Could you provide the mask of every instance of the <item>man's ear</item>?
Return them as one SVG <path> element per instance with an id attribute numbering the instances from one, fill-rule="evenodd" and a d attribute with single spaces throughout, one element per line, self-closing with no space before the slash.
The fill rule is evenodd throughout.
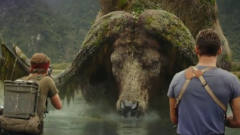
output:
<path id="1" fill-rule="evenodd" d="M 217 55 L 223 54 L 222 53 L 222 47 L 220 47 L 217 53 Z"/>
<path id="2" fill-rule="evenodd" d="M 196 54 L 199 55 L 199 50 L 197 46 L 195 46 L 195 50 L 194 48 Z"/>

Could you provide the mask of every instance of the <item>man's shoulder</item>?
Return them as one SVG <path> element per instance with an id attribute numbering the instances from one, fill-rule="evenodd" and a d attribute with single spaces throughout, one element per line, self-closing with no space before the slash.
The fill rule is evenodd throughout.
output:
<path id="1" fill-rule="evenodd" d="M 175 79 L 179 79 L 184 77 L 185 71 L 187 69 L 185 69 L 181 71 L 176 73 L 174 76 Z"/>
<path id="2" fill-rule="evenodd" d="M 24 81 L 27 80 L 28 76 L 25 76 L 21 77 L 15 80 L 15 81 L 22 80 Z"/>
<path id="3" fill-rule="evenodd" d="M 51 77 L 47 76 L 45 76 L 40 80 L 41 84 L 46 84 L 50 85 L 54 83 L 54 81 Z"/>
<path id="4" fill-rule="evenodd" d="M 54 80 L 52 78 L 48 76 L 45 76 L 41 79 L 43 80 L 50 81 Z"/>
<path id="5" fill-rule="evenodd" d="M 237 78 L 236 75 L 235 75 L 232 73 L 226 70 L 221 68 L 217 68 L 217 69 L 213 71 L 215 72 L 211 72 L 219 78 L 223 78 L 224 80 L 224 78 L 229 81 L 230 81 Z M 185 79 L 185 71 L 187 68 L 179 72 L 175 73 L 174 78 L 173 76 L 173 80 L 177 81 L 175 80 Z"/>
<path id="6" fill-rule="evenodd" d="M 220 76 L 218 77 L 223 77 L 227 79 L 231 79 L 236 78 L 236 77 L 237 76 L 232 73 L 224 69 L 220 68 L 219 68 L 215 71 L 218 73 L 216 74 Z"/>
<path id="7" fill-rule="evenodd" d="M 185 70 L 182 70 L 182 71 L 175 73 L 174 78 L 173 76 L 172 82 L 173 84 L 177 84 L 179 81 L 184 80 L 185 80 L 185 76 L 184 73 L 185 75 Z"/>

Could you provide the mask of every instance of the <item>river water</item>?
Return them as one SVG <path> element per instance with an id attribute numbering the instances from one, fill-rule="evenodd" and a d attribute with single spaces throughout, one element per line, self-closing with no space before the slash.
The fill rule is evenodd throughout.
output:
<path id="1" fill-rule="evenodd" d="M 168 110 L 167 110 L 160 114 L 155 112 L 148 112 L 143 118 L 139 119 L 126 119 L 120 116 L 114 112 L 102 110 L 102 108 L 89 105 L 86 103 L 80 93 L 75 96 L 75 98 L 68 104 L 65 100 L 63 104 L 63 108 L 61 111 L 53 110 L 48 113 L 45 120 L 44 131 L 44 135 L 175 135 L 175 128 L 170 124 L 168 114 Z M 240 135 L 240 129 L 230 129 L 226 128 L 226 135 Z M 1 82 L 0 85 L 0 104 L 3 105 L 3 87 Z"/>

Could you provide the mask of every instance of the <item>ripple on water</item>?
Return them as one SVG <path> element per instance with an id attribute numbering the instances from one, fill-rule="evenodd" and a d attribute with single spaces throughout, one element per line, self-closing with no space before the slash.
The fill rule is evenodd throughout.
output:
<path id="1" fill-rule="evenodd" d="M 68 134 L 75 135 L 157 135 L 161 134 L 166 135 L 176 135 L 176 130 L 169 122 L 169 118 L 168 114 L 158 114 L 154 112 L 150 112 L 141 119 L 126 119 L 120 116 L 115 112 L 102 113 L 101 108 L 97 108 L 89 106 L 82 98 L 77 98 L 79 99 L 75 99 L 69 104 L 64 103 L 64 107 L 62 111 L 51 111 L 48 115 L 45 121 L 45 128 L 44 135 L 64 135 Z M 239 129 L 226 129 L 226 135 L 239 135 Z"/>
<path id="2" fill-rule="evenodd" d="M 170 126 L 167 127 L 167 125 L 170 125 L 168 120 L 164 120 L 160 122 L 161 118 L 157 114 L 153 112 L 148 114 L 144 117 L 140 119 L 133 118 L 129 119 L 125 119 L 115 112 L 109 112 L 105 113 L 102 108 L 92 107 L 85 102 L 82 97 L 77 99 L 75 99 L 68 104 L 64 102 L 63 110 L 59 111 L 51 111 L 47 116 L 45 120 L 45 128 L 44 135 L 64 135 L 68 134 L 75 135 L 130 135 L 155 135 L 159 133 L 170 135 L 175 133 L 175 129 Z M 158 131 L 160 126 L 162 130 Z"/>

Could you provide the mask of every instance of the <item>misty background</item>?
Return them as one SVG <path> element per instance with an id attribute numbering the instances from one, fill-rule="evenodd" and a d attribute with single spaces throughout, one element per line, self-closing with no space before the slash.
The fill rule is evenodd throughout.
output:
<path id="1" fill-rule="evenodd" d="M 29 57 L 35 52 L 43 52 L 50 56 L 53 62 L 66 61 L 70 61 L 74 58 L 74 54 L 76 54 L 85 36 L 91 25 L 94 21 L 96 17 L 97 13 L 99 9 L 99 5 L 97 0 L 0 0 L 0 39 L 4 41 L 7 45 L 17 44 Z"/>

